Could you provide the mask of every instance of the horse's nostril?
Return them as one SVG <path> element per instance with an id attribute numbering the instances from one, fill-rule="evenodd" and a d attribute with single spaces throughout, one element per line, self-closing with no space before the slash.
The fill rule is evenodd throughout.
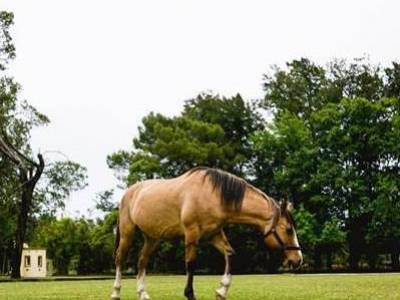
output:
<path id="1" fill-rule="evenodd" d="M 302 262 L 302 260 L 301 259 L 297 260 L 289 259 L 287 262 L 287 267 L 289 267 L 291 269 L 298 269 L 300 266 Z"/>
<path id="2" fill-rule="evenodd" d="M 302 259 L 297 260 L 295 263 L 292 264 L 293 268 L 297 269 L 301 266 L 302 262 Z"/>
<path id="3" fill-rule="evenodd" d="M 294 263 L 293 260 L 288 260 L 288 264 L 289 268 L 293 268 L 294 267 Z"/>

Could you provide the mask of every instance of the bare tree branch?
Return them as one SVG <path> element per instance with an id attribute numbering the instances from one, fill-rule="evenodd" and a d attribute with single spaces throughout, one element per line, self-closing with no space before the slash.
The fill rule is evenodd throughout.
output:
<path id="1" fill-rule="evenodd" d="M 18 166 L 20 167 L 24 167 L 24 165 L 20 158 L 21 157 L 16 156 L 14 152 L 10 149 L 9 145 L 5 142 L 2 136 L 0 134 L 0 152 L 4 154 L 6 156 L 14 163 Z"/>
<path id="2" fill-rule="evenodd" d="M 3 129 L 0 136 L 0 144 L 4 144 L 6 149 L 7 149 L 8 154 L 11 155 L 19 161 L 20 161 L 20 164 L 24 165 L 23 162 L 23 160 L 36 167 L 39 167 L 39 165 L 31 159 L 19 151 L 9 140 L 5 131 Z"/>

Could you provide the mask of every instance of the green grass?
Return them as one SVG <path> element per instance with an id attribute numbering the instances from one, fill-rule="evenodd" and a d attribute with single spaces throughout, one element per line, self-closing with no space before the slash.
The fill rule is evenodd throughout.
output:
<path id="1" fill-rule="evenodd" d="M 360 275 L 258 275 L 234 276 L 231 288 L 229 292 L 229 300 L 300 299 L 308 300 L 313 299 L 400 299 L 400 274 L 362 274 Z M 82 281 L 51 281 L 29 282 L 6 282 L 0 283 L 0 300 L 26 300 L 61 299 L 66 300 L 73 299 L 92 300 L 109 299 L 113 280 L 84 280 Z M 186 299 L 182 296 L 185 283 L 185 276 L 147 276 L 148 291 L 154 300 L 169 300 Z M 214 291 L 220 280 L 220 276 L 195 276 L 195 289 L 198 300 L 209 300 L 214 299 Z M 136 294 L 136 281 L 132 279 L 124 279 L 121 296 L 123 300 L 137 299 Z"/>

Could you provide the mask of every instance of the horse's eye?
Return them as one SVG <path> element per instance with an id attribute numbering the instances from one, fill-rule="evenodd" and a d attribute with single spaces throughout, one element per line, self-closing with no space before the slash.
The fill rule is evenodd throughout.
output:
<path id="1" fill-rule="evenodd" d="M 291 228 L 287 228 L 286 231 L 286 233 L 289 235 L 293 235 L 293 228 L 289 227 Z"/>

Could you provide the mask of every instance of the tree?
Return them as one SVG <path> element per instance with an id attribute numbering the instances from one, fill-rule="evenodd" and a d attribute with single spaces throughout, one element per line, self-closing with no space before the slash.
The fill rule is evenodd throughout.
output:
<path id="1" fill-rule="evenodd" d="M 286 111 L 304 120 L 308 120 L 312 113 L 323 107 L 326 103 L 337 102 L 341 99 L 343 91 L 343 87 L 339 82 L 341 78 L 339 74 L 337 79 L 333 79 L 331 75 L 322 67 L 305 58 L 298 60 L 294 60 L 286 64 L 287 70 L 283 70 L 274 65 L 272 76 L 269 74 L 264 74 L 264 83 L 265 97 L 261 104 L 268 109 L 272 109 L 277 115 Z"/>
<path id="2" fill-rule="evenodd" d="M 58 220 L 54 218 L 43 218 L 39 223 L 34 240 L 32 241 L 32 245 L 41 247 L 45 246 L 48 254 L 53 260 L 57 273 L 61 275 L 67 275 L 71 263 L 73 259 L 77 259 L 79 266 L 80 254 L 86 251 L 91 254 L 90 243 L 92 224 L 84 219 L 76 220 L 65 218 Z"/>
<path id="3" fill-rule="evenodd" d="M 253 139 L 256 155 L 254 174 L 256 178 L 269 178 L 272 193 L 283 190 L 298 203 L 302 203 L 305 209 L 314 214 L 321 234 L 325 220 L 336 220 L 337 226 L 346 226 L 352 268 L 356 268 L 363 248 L 369 249 L 369 244 L 380 244 L 385 239 L 375 234 L 372 243 L 372 231 L 383 226 L 387 229 L 393 228 L 387 220 L 384 207 L 393 207 L 398 197 L 391 196 L 392 201 L 387 201 L 387 188 L 397 184 L 394 180 L 398 173 L 398 150 L 395 145 L 398 138 L 397 119 L 399 108 L 398 103 L 400 87 L 399 64 L 394 63 L 388 68 L 372 65 L 365 57 L 349 63 L 342 60 L 334 60 L 324 68 L 306 59 L 295 60 L 287 64 L 287 69 L 276 69 L 272 75 L 266 75 L 264 79 L 265 97 L 261 104 L 274 112 L 274 119 L 271 126 L 265 131 L 257 133 Z M 396 232 L 390 229 L 392 241 L 396 241 Z M 333 228 L 328 226 L 326 232 Z"/>
<path id="4" fill-rule="evenodd" d="M 10 29 L 13 24 L 14 15 L 10 12 L 4 11 L 0 11 L 0 71 L 4 71 L 9 61 L 15 57 L 15 47 L 12 41 L 12 38 L 10 34 Z"/>
<path id="5" fill-rule="evenodd" d="M 311 132 L 303 120 L 288 112 L 282 114 L 271 124 L 263 131 L 259 131 L 252 135 L 254 161 L 252 167 L 253 175 L 256 179 L 256 184 L 270 195 L 278 199 L 289 198 L 296 205 L 302 203 L 305 198 L 309 198 L 311 193 L 315 192 L 315 188 L 309 184 L 311 176 L 315 171 L 315 158 L 317 150 L 313 142 Z"/>
<path id="6" fill-rule="evenodd" d="M 255 132 L 264 128 L 264 120 L 258 110 L 255 102 L 245 102 L 239 94 L 231 98 L 219 97 L 208 94 L 204 94 L 186 102 L 184 108 L 183 115 L 194 119 L 221 126 L 224 132 L 224 143 L 228 144 L 232 150 L 226 160 L 232 161 L 232 165 L 228 165 L 222 166 L 227 170 L 240 175 L 246 176 L 246 170 L 249 166 L 249 161 L 252 157 L 252 143 L 249 137 Z"/>
<path id="7" fill-rule="evenodd" d="M 115 209 L 108 212 L 103 219 L 99 220 L 94 224 L 89 241 L 89 247 L 81 247 L 78 269 L 79 274 L 98 273 L 111 270 L 114 266 L 113 256 L 115 236 L 114 235 L 114 228 L 117 226 L 118 210 Z M 133 251 L 136 255 L 140 249 L 137 239 L 134 243 Z"/>
<path id="8" fill-rule="evenodd" d="M 20 277 L 20 266 L 22 249 L 26 236 L 29 219 L 33 217 L 35 213 L 39 213 L 44 210 L 53 209 L 63 205 L 63 200 L 74 190 L 79 189 L 85 186 L 86 170 L 78 164 L 69 161 L 50 164 L 45 169 L 45 160 L 42 154 L 37 154 L 37 159 L 35 159 L 30 143 L 30 133 L 33 127 L 42 126 L 49 123 L 49 119 L 26 102 L 18 99 L 20 87 L 13 79 L 3 75 L 0 79 L 0 163 L 1 167 L 0 174 L 2 180 L 1 187 L 2 192 L 0 205 L 7 211 L 0 216 L 6 219 L 10 226 L 2 226 L 1 230 L 6 231 L 4 236 L 15 238 L 2 242 L 12 250 L 12 276 L 16 278 Z M 15 58 L 15 49 L 9 31 L 10 27 L 13 23 L 13 14 L 0 11 L 0 71 L 4 71 L 10 59 Z M 13 234 L 8 231 L 13 230 Z"/>
<path id="9" fill-rule="evenodd" d="M 253 170 L 257 185 L 261 187 L 270 195 L 278 199 L 290 199 L 298 208 L 295 215 L 300 240 L 309 264 L 312 260 L 316 268 L 322 268 L 321 255 L 326 254 L 330 262 L 333 250 L 342 248 L 345 241 L 343 237 L 344 229 L 335 220 L 335 215 L 330 212 L 331 208 L 321 196 L 323 189 L 313 178 L 318 169 L 318 148 L 313 139 L 312 132 L 302 119 L 288 112 L 282 112 L 275 122 L 268 126 L 267 130 L 258 132 L 252 136 L 254 156 Z M 333 233 L 331 240 L 328 233 Z M 332 264 L 328 262 L 328 267 Z"/>
<path id="10" fill-rule="evenodd" d="M 323 195 L 333 200 L 337 215 L 348 227 L 349 232 L 350 264 L 356 269 L 361 251 L 366 245 L 365 239 L 367 232 L 386 219 L 386 214 L 379 213 L 388 209 L 394 210 L 396 206 L 392 206 L 390 201 L 384 200 L 389 196 L 388 191 L 398 184 L 397 178 L 400 174 L 400 154 L 398 146 L 399 132 L 397 126 L 400 114 L 399 107 L 399 99 L 393 98 L 389 99 L 385 98 L 372 102 L 362 98 L 344 99 L 338 104 L 330 104 L 313 116 L 313 125 L 319 142 L 320 156 L 320 166 L 318 172 L 318 181 L 324 186 Z M 391 239 L 395 240 L 399 238 L 397 230 L 393 230 L 394 219 L 392 224 L 384 222 L 386 232 L 391 232 Z M 400 199 L 394 189 L 389 198 L 396 204 Z M 384 236 L 373 242 L 382 241 Z"/>
<path id="11" fill-rule="evenodd" d="M 275 67 L 272 75 L 268 74 L 264 75 L 264 84 L 265 96 L 262 102 L 263 106 L 274 111 L 276 116 L 283 112 L 287 111 L 304 120 L 308 121 L 313 113 L 319 110 L 329 103 L 338 103 L 345 97 L 351 99 L 359 97 L 367 99 L 371 101 L 379 100 L 383 97 L 393 97 L 398 96 L 399 83 L 399 65 L 394 62 L 392 68 L 389 67 L 384 70 L 379 66 L 371 64 L 366 57 L 355 59 L 349 63 L 344 60 L 333 60 L 325 67 L 316 64 L 305 58 L 294 60 L 286 64 L 286 69 L 282 69 Z"/>
<path id="12" fill-rule="evenodd" d="M 96 194 L 96 200 L 95 198 L 96 205 L 96 209 L 97 209 L 103 212 L 107 213 L 111 212 L 117 208 L 116 204 L 111 201 L 111 199 L 114 193 L 114 190 L 112 189 L 108 190 L 106 190 L 102 192 Z"/>
<path id="13" fill-rule="evenodd" d="M 108 166 L 124 176 L 119 177 L 129 184 L 148 178 L 167 177 L 177 176 L 195 166 L 202 165 L 217 167 L 239 174 L 244 174 L 246 165 L 251 159 L 250 143 L 248 136 L 253 132 L 262 127 L 261 117 L 254 106 L 247 103 L 238 95 L 232 98 L 223 98 L 212 95 L 199 95 L 197 98 L 187 101 L 181 115 L 172 118 L 152 113 L 143 118 L 143 126 L 139 127 L 139 136 L 133 140 L 133 151 L 121 150 L 107 157 Z"/>
<path id="14" fill-rule="evenodd" d="M 42 155 L 39 154 L 36 162 L 26 154 L 30 149 L 26 142 L 28 138 L 29 132 L 32 126 L 45 124 L 49 121 L 45 116 L 39 113 L 25 102 L 21 106 L 17 108 L 17 94 L 20 88 L 12 79 L 3 76 L 0 80 L 0 96 L 1 100 L 0 117 L 1 124 L 0 139 L 0 152 L 3 156 L 2 160 L 7 159 L 13 164 L 19 172 L 12 177 L 17 178 L 21 189 L 20 201 L 17 206 L 17 214 L 15 238 L 15 249 L 12 261 L 13 273 L 13 277 L 19 277 L 19 271 L 20 259 L 27 226 L 28 214 L 32 204 L 34 189 L 44 169 L 45 164 Z M 4 71 L 9 60 L 15 56 L 15 49 L 9 31 L 10 27 L 13 23 L 13 14 L 1 11 L 0 16 L 1 35 L 0 33 L 0 70 Z M 13 116 L 18 113 L 26 113 L 27 118 Z M 9 185 L 15 187 L 15 184 Z M 7 176 L 4 172 L 2 175 Z"/>

